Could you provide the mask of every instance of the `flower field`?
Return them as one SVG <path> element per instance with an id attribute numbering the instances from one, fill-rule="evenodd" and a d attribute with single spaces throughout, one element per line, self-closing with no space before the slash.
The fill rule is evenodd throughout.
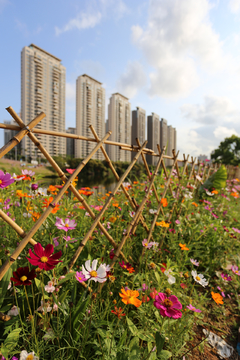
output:
<path id="1" fill-rule="evenodd" d="M 52 208 L 51 213 L 34 236 L 35 245 L 29 243 L 6 273 L 0 283 L 0 359 L 24 360 L 83 359 L 151 360 L 158 359 L 200 359 L 202 354 L 210 354 L 210 348 L 202 330 L 206 329 L 217 334 L 236 348 L 240 303 L 240 259 L 239 255 L 240 225 L 239 211 L 240 183 L 239 179 L 227 180 L 220 188 L 202 185 L 199 189 L 188 183 L 187 175 L 181 181 L 181 197 L 178 193 L 179 178 L 174 170 L 171 176 L 171 189 L 161 201 L 162 211 L 159 215 L 150 241 L 145 227 L 140 223 L 130 234 L 122 250 L 124 257 L 119 256 L 113 267 L 111 262 L 116 256 L 116 251 L 101 230 L 96 227 L 73 266 L 69 269 L 70 262 L 92 224 L 92 219 L 78 199 L 69 190 Z M 40 187 L 33 171 L 24 170 L 18 175 L 0 172 L 0 206 L 2 211 L 24 230 L 27 234 L 42 214 L 52 203 L 62 186 L 50 186 L 47 190 Z M 100 222 L 119 246 L 135 213 L 122 190 L 118 190 Z M 22 239 L 11 226 L 1 220 L 0 266 L 7 261 Z M 86 187 L 79 190 L 97 217 L 111 193 L 100 193 Z M 139 181 L 124 182 L 124 187 L 137 204 L 141 203 L 150 182 L 144 175 Z M 152 190 L 141 215 L 150 227 L 159 206 Z M 167 181 L 161 172 L 153 182 L 160 199 Z M 178 212 L 172 212 L 173 206 L 177 206 Z"/>

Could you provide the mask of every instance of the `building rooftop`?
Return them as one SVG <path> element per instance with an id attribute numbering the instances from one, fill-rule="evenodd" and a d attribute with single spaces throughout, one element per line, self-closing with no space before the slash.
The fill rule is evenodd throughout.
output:
<path id="1" fill-rule="evenodd" d="M 119 93 L 115 93 L 111 95 L 119 95 L 127 100 L 130 100 L 128 98 L 123 95 Z"/>
<path id="2" fill-rule="evenodd" d="M 86 74 L 80 75 L 83 77 L 87 77 L 92 80 L 100 84 L 101 86 L 102 84 L 102 83 L 95 79 Z"/>
<path id="3" fill-rule="evenodd" d="M 30 48 L 34 48 L 41 51 L 49 56 L 53 57 L 55 60 L 56 58 L 56 60 L 61 62 L 61 59 L 60 59 L 46 51 L 39 47 L 34 44 L 30 44 L 29 47 Z"/>

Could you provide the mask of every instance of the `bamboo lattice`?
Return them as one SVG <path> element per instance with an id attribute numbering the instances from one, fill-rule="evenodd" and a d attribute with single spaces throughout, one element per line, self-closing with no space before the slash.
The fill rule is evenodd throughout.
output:
<path id="1" fill-rule="evenodd" d="M 33 245 L 38 243 L 34 240 L 34 236 L 68 188 L 70 190 L 86 210 L 93 220 L 92 224 L 86 233 L 70 262 L 67 271 L 71 270 L 79 257 L 83 249 L 97 226 L 115 249 L 115 254 L 110 267 L 113 268 L 120 255 L 125 262 L 127 260 L 123 252 L 124 245 L 127 241 L 136 231 L 137 227 L 141 226 L 147 233 L 147 243 L 153 238 L 153 234 L 159 214 L 163 215 L 166 222 L 170 222 L 174 212 L 176 217 L 180 216 L 182 209 L 182 203 L 184 196 L 182 189 L 182 181 L 187 179 L 187 186 L 190 186 L 193 192 L 199 183 L 199 175 L 202 170 L 202 181 L 206 180 L 217 167 L 217 164 L 213 167 L 205 164 L 202 169 L 200 162 L 192 158 L 189 162 L 189 156 L 183 155 L 183 160 L 178 159 L 179 152 L 176 154 L 174 149 L 172 157 L 165 155 L 165 148 L 161 149 L 158 144 L 158 154 L 153 149 L 146 148 L 147 140 L 142 144 L 136 139 L 137 145 L 131 145 L 107 140 L 111 134 L 110 130 L 101 140 L 91 124 L 90 129 L 93 135 L 93 139 L 78 135 L 42 130 L 33 128 L 46 116 L 43 112 L 35 118 L 26 126 L 22 120 L 12 108 L 8 106 L 7 110 L 19 126 L 12 125 L 0 124 L 0 128 L 15 130 L 19 132 L 9 142 L 0 149 L 0 158 L 10 151 L 16 144 L 17 146 L 26 134 L 55 170 L 60 178 L 65 183 L 46 210 L 42 214 L 27 234 L 16 222 L 15 222 L 0 209 L 0 217 L 19 234 L 22 239 L 20 243 L 0 269 L 0 281 L 7 271 L 16 260 L 23 250 L 28 244 Z M 85 199 L 78 191 L 73 184 L 74 179 L 79 175 L 84 167 L 97 151 L 101 151 L 103 154 L 109 167 L 117 181 L 115 188 L 108 198 L 97 216 L 95 214 Z M 68 178 L 36 137 L 35 133 L 39 134 L 59 136 L 84 141 L 88 141 L 96 143 L 95 147 L 91 152 L 78 166 L 72 175 Z M 114 197 L 120 188 L 126 197 L 134 213 L 132 220 L 128 224 L 126 231 L 120 243 L 110 235 L 101 222 L 105 212 L 109 207 Z M 140 204 L 137 204 L 134 195 L 133 188 L 131 196 L 123 183 L 126 178 L 141 156 L 149 181 L 145 194 Z M 113 146 L 117 146 L 123 151 L 129 151 L 137 153 L 123 175 L 120 177 L 103 146 L 105 144 Z M 174 195 L 171 183 L 171 177 L 174 170 L 178 178 L 178 184 L 175 193 L 175 200 L 169 214 L 164 214 L 162 202 L 169 190 L 172 197 Z M 151 224 L 147 224 L 143 212 L 147 202 L 151 196 L 155 197 L 158 207 Z M 156 185 L 154 182 L 161 168 L 166 179 L 163 193 L 158 195 Z M 146 154 L 159 158 L 153 175 L 151 174 L 145 157 Z M 172 164 L 169 174 L 165 165 L 165 159 L 170 159 Z M 160 246 L 162 245 L 167 233 L 167 229 L 164 230 Z M 180 162 L 184 164 L 181 173 L 179 166 Z M 84 287 L 87 284 L 82 283 Z M 102 288 L 103 284 L 99 287 Z"/>

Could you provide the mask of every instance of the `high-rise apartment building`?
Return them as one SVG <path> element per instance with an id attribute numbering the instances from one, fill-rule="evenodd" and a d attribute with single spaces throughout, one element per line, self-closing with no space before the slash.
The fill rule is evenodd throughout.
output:
<path id="1" fill-rule="evenodd" d="M 153 150 L 154 150 L 154 152 L 158 153 L 157 144 L 161 145 L 160 144 L 160 128 L 159 115 L 153 113 L 147 117 L 147 123 L 148 135 L 147 139 L 148 139 L 147 147 Z M 146 157 L 148 164 L 152 165 L 156 165 L 158 161 L 159 158 L 155 156 L 147 155 Z"/>
<path id="2" fill-rule="evenodd" d="M 30 121 L 43 111 L 47 116 L 39 122 L 36 128 L 46 130 L 65 132 L 65 77 L 66 71 L 65 67 L 61 64 L 61 60 L 36 45 L 32 44 L 23 48 L 21 54 L 21 108 L 22 118 L 25 124 L 29 123 Z M 62 137 L 44 135 L 40 134 L 35 135 L 41 142 L 51 156 L 66 155 L 66 139 Z M 23 155 L 28 156 L 35 159 L 42 156 L 40 151 L 26 135 L 22 141 Z"/>
<path id="3" fill-rule="evenodd" d="M 108 106 L 108 115 L 107 130 L 113 131 L 109 139 L 110 140 L 123 143 L 131 144 L 131 127 L 130 120 L 131 106 L 127 98 L 119 93 L 114 93 L 110 99 L 110 103 Z M 107 152 L 109 156 L 112 161 L 122 161 L 131 162 L 131 152 L 127 151 L 120 150 L 118 146 L 108 145 L 107 148 Z"/>
<path id="4" fill-rule="evenodd" d="M 172 151 L 174 148 L 174 129 L 170 124 L 168 127 L 168 142 L 167 155 L 172 157 L 173 155 Z M 173 160 L 168 159 L 167 163 L 169 166 L 173 164 Z"/>
<path id="5" fill-rule="evenodd" d="M 70 158 L 74 158 L 75 156 L 75 144 L 77 140 L 76 140 L 73 138 L 66 138 L 66 155 L 72 157 Z M 71 134 L 76 134 L 76 128 L 70 127 L 66 130 L 66 133 Z"/>
<path id="6" fill-rule="evenodd" d="M 137 109 L 132 111 L 132 145 L 137 145 L 136 138 L 138 138 L 140 142 L 141 146 L 142 145 L 146 138 L 145 135 L 146 115 L 146 111 L 139 107 L 137 107 Z M 132 161 L 136 153 L 132 152 Z M 142 157 L 140 157 L 138 161 L 141 162 L 142 162 Z"/>
<path id="7" fill-rule="evenodd" d="M 105 90 L 100 82 L 85 74 L 78 77 L 76 81 L 76 131 L 77 135 L 89 137 L 94 137 L 89 127 L 91 125 L 93 126 L 101 140 L 105 134 Z M 83 158 L 87 156 L 97 144 L 93 142 L 83 141 L 76 140 L 75 145 L 75 158 Z M 98 150 L 91 159 L 96 159 L 103 160 L 104 158 L 101 150 Z"/>

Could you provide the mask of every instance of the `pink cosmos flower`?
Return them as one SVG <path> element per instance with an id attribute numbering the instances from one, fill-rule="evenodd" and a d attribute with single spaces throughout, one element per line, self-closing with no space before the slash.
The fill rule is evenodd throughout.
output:
<path id="1" fill-rule="evenodd" d="M 69 174 L 73 174 L 76 169 L 66 169 L 66 170 Z"/>
<path id="2" fill-rule="evenodd" d="M 199 309 L 197 309 L 190 304 L 187 306 L 186 307 L 190 310 L 191 310 L 195 312 L 201 313 L 201 310 Z"/>
<path id="3" fill-rule="evenodd" d="M 35 175 L 35 172 L 34 172 L 30 170 L 29 171 L 27 170 L 22 170 L 22 174 L 26 176 L 29 175 L 27 176 L 31 176 L 30 177 Z"/>
<path id="4" fill-rule="evenodd" d="M 197 260 L 191 259 L 189 260 L 191 261 L 193 265 L 198 266 L 199 266 L 199 262 Z"/>
<path id="5" fill-rule="evenodd" d="M 222 276 L 223 280 L 228 281 L 232 281 L 232 280 L 231 276 L 228 276 L 228 274 L 221 273 L 221 278 Z"/>
<path id="6" fill-rule="evenodd" d="M 4 174 L 4 173 L 1 169 L 0 171 L 0 188 L 4 188 L 8 186 L 13 183 L 14 183 L 15 180 L 13 179 L 9 173 Z"/>
<path id="7" fill-rule="evenodd" d="M 57 260 L 62 256 L 62 252 L 60 251 L 54 254 L 53 255 L 54 248 L 52 244 L 48 244 L 45 249 L 44 249 L 40 243 L 37 243 L 34 247 L 35 254 L 33 253 L 31 249 L 29 249 L 30 258 L 31 259 L 27 258 L 32 265 L 37 266 L 41 269 L 43 269 L 47 271 L 53 269 L 58 263 L 63 261 Z"/>
<path id="8" fill-rule="evenodd" d="M 85 267 L 82 264 L 82 272 L 86 279 L 87 280 L 93 280 L 93 281 L 102 283 L 106 281 L 107 280 L 106 275 L 106 267 L 101 264 L 98 269 L 99 270 L 96 270 L 98 259 L 97 261 L 96 259 L 92 261 L 92 266 L 90 266 L 91 260 L 87 260 L 85 263 Z M 86 267 L 86 269 L 84 268 Z"/>
<path id="9" fill-rule="evenodd" d="M 240 276 L 240 270 L 239 272 L 238 267 L 239 266 L 233 265 L 231 268 L 232 271 L 239 276 Z"/>
<path id="10" fill-rule="evenodd" d="M 49 294 L 50 293 L 54 292 L 55 288 L 54 283 L 51 281 L 49 281 L 47 285 L 45 287 L 45 292 L 46 290 Z"/>
<path id="11" fill-rule="evenodd" d="M 76 275 L 75 276 L 78 282 L 79 281 L 81 283 L 87 280 L 84 275 L 82 271 L 80 272 L 76 272 Z"/>
<path id="12" fill-rule="evenodd" d="M 217 288 L 220 292 L 221 290 L 221 294 L 224 298 L 225 296 L 225 294 L 222 289 L 218 286 Z"/>
<path id="13" fill-rule="evenodd" d="M 142 245 L 148 249 L 151 249 L 152 245 L 153 246 L 152 242 L 149 242 L 148 244 L 147 239 L 145 239 L 142 241 Z"/>
<path id="14" fill-rule="evenodd" d="M 154 305 L 155 307 L 160 310 L 160 314 L 164 317 L 172 317 L 173 319 L 177 319 L 182 317 L 182 314 L 180 310 L 177 309 L 182 309 L 182 304 L 179 302 L 177 297 L 173 295 L 167 297 L 167 295 L 163 293 L 159 292 L 158 295 L 157 294 L 155 298 Z"/>
<path id="15" fill-rule="evenodd" d="M 64 239 L 68 242 L 69 241 L 71 243 L 77 242 L 78 241 L 74 239 L 76 238 L 72 238 L 69 236 L 63 236 L 63 240 Z"/>
<path id="16" fill-rule="evenodd" d="M 235 232 L 240 233 L 240 230 L 236 228 L 232 228 Z"/>
<path id="17" fill-rule="evenodd" d="M 67 232 L 68 230 L 72 230 L 76 228 L 77 224 L 74 219 L 71 220 L 67 218 L 64 220 L 58 217 L 56 217 L 57 221 L 56 221 L 55 225 L 58 229 L 63 230 Z"/>
<path id="18" fill-rule="evenodd" d="M 59 240 L 59 236 L 54 238 L 53 239 L 54 245 L 55 247 L 59 245 L 58 238 Z"/>
<path id="19" fill-rule="evenodd" d="M 176 224 L 180 224 L 180 221 L 178 220 L 175 221 Z"/>

